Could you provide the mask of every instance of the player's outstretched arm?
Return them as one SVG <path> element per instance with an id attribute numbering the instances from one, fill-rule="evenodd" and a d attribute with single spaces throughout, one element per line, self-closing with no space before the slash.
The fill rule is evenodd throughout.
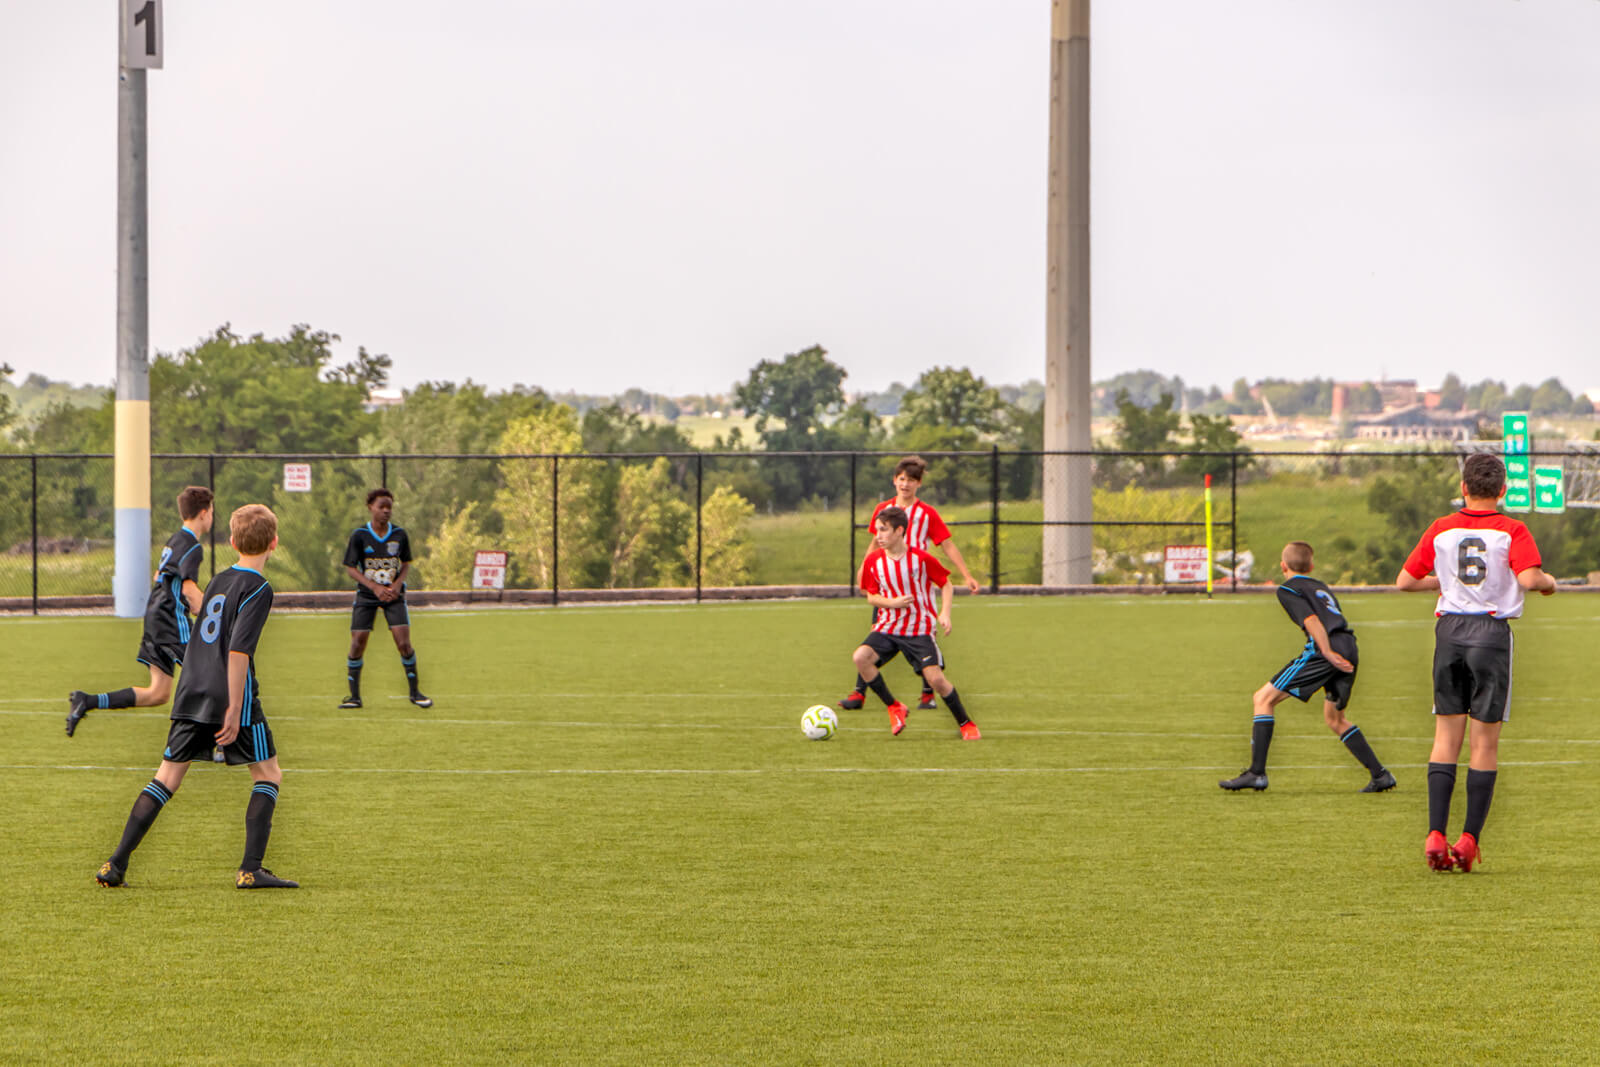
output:
<path id="1" fill-rule="evenodd" d="M 1557 588 L 1557 583 L 1553 576 L 1538 567 L 1531 567 L 1517 573 L 1517 579 L 1520 585 L 1527 591 L 1536 591 L 1545 596 L 1553 595 Z"/>
<path id="2" fill-rule="evenodd" d="M 981 585 L 971 572 L 955 542 L 950 538 L 937 546 L 962 574 L 964 583 L 972 594 L 978 594 L 981 589 Z"/>

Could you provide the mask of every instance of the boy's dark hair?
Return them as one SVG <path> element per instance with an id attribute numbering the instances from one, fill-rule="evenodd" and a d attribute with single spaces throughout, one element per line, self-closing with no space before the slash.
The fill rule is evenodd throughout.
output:
<path id="1" fill-rule="evenodd" d="M 393 503 L 394 497 L 392 492 L 385 487 L 378 487 L 369 491 L 366 497 L 366 504 L 370 507 L 375 501 L 381 497 L 388 497 Z"/>
<path id="2" fill-rule="evenodd" d="M 241 555 L 257 555 L 268 550 L 277 535 L 277 517 L 267 506 L 256 504 L 242 506 L 235 510 L 230 517 L 230 535 L 233 545 Z"/>
<path id="3" fill-rule="evenodd" d="M 1301 541 L 1293 541 L 1286 545 L 1282 554 L 1282 559 L 1289 569 L 1297 574 L 1309 574 L 1313 567 L 1313 550 L 1311 544 Z"/>
<path id="4" fill-rule="evenodd" d="M 889 506 L 880 511 L 877 517 L 877 522 L 886 522 L 893 529 L 903 530 L 907 528 L 909 521 L 907 511 L 897 506 Z"/>
<path id="5" fill-rule="evenodd" d="M 927 468 L 927 462 L 920 457 L 912 455 L 904 458 L 898 462 L 894 470 L 894 478 L 904 473 L 920 483 L 924 478 Z"/>
<path id="6" fill-rule="evenodd" d="M 1467 496 L 1479 499 L 1497 499 L 1505 485 L 1506 480 L 1505 465 L 1499 457 L 1489 453 L 1474 453 L 1464 461 L 1462 473 L 1462 480 Z"/>
<path id="7" fill-rule="evenodd" d="M 181 518 L 187 521 L 195 518 L 213 504 L 214 495 L 211 489 L 203 486 L 188 486 L 179 493 L 176 499 L 177 505 Z"/>

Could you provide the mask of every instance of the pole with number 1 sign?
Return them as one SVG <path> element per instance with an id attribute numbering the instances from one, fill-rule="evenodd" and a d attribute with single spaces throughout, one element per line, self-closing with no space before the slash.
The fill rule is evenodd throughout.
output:
<path id="1" fill-rule="evenodd" d="M 120 0 L 117 124 L 117 291 L 115 439 L 115 564 L 113 578 L 115 614 L 123 618 L 140 617 L 144 612 L 150 584 L 150 427 L 148 361 L 148 200 L 146 71 L 163 67 L 164 0 Z"/>

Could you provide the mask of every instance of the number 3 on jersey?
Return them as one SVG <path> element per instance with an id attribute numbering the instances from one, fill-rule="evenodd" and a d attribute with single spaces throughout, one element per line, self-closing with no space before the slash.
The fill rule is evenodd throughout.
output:
<path id="1" fill-rule="evenodd" d="M 220 634 L 222 623 L 222 614 L 227 599 L 225 594 L 219 594 L 211 599 L 206 606 L 200 628 L 200 634 L 203 641 L 208 644 L 214 644 Z"/>

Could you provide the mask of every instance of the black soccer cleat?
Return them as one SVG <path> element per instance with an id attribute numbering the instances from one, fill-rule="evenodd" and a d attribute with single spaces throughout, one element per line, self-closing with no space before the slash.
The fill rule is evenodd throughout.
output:
<path id="1" fill-rule="evenodd" d="M 420 691 L 410 693 L 409 701 L 420 708 L 429 708 L 433 706 L 433 700 L 420 692 Z"/>
<path id="2" fill-rule="evenodd" d="M 259 868 L 253 871 L 241 870 L 237 872 L 236 881 L 236 887 L 240 889 L 253 889 L 276 888 L 292 889 L 299 888 L 299 883 L 277 877 L 265 868 Z"/>
<path id="3" fill-rule="evenodd" d="M 847 697 L 837 702 L 837 706 L 842 710 L 860 710 L 864 705 L 864 694 L 859 691 L 852 691 Z"/>
<path id="4" fill-rule="evenodd" d="M 1219 781 L 1220 788 L 1229 791 L 1239 791 L 1247 789 L 1262 791 L 1268 788 L 1268 779 L 1265 773 L 1258 774 L 1247 769 L 1234 778 Z"/>
<path id="5" fill-rule="evenodd" d="M 352 695 L 347 697 L 338 705 L 338 709 L 345 710 L 359 709 L 363 707 L 362 699 L 358 696 Z"/>
<path id="6" fill-rule="evenodd" d="M 69 714 L 66 719 L 65 730 L 68 737 L 72 737 L 79 723 L 88 713 L 94 701 L 89 694 L 81 691 L 74 691 L 69 694 Z"/>
<path id="7" fill-rule="evenodd" d="M 920 696 L 917 710 L 925 710 L 936 709 L 938 705 L 932 691 L 924 691 Z"/>
<path id="8" fill-rule="evenodd" d="M 125 869 L 117 866 L 112 860 L 108 859 L 98 870 L 95 875 L 95 879 L 101 887 L 122 887 L 125 883 Z"/>
<path id="9" fill-rule="evenodd" d="M 1390 771 L 1386 769 L 1379 775 L 1374 777 L 1358 791 L 1364 793 L 1378 793 L 1395 788 L 1397 784 L 1396 780 Z"/>

